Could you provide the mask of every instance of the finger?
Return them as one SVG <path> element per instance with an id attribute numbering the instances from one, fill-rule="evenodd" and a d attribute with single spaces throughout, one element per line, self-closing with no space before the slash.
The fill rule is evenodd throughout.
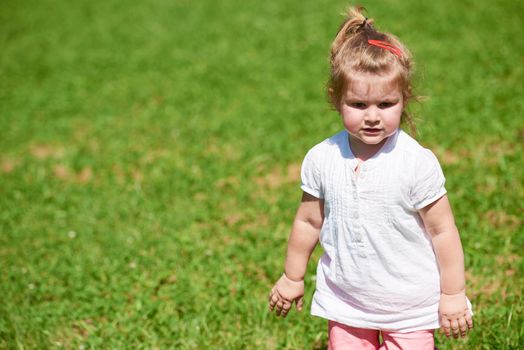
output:
<path id="1" fill-rule="evenodd" d="M 280 299 L 280 294 L 279 296 L 278 292 L 274 292 L 271 296 L 269 304 L 270 310 L 273 311 L 273 310 Z"/>
<path id="2" fill-rule="evenodd" d="M 272 288 L 272 289 L 269 294 L 268 296 L 268 300 L 271 304 L 274 295 L 277 293 L 275 288 Z"/>
<path id="3" fill-rule="evenodd" d="M 268 297 L 268 301 L 271 302 L 272 297 L 274 293 L 274 289 L 273 289 L 269 292 Z"/>
<path id="4" fill-rule="evenodd" d="M 451 319 L 451 328 L 453 335 L 454 338 L 458 338 L 459 334 L 459 327 L 457 319 L 453 319 L 452 321 Z"/>
<path id="5" fill-rule="evenodd" d="M 440 332 L 446 336 L 448 339 L 450 336 L 450 329 L 442 326 L 440 328 Z"/>
<path id="6" fill-rule="evenodd" d="M 287 303 L 287 302 L 283 304 L 282 311 L 281 313 L 282 317 L 286 317 L 288 313 L 291 308 L 292 304 L 291 303 Z"/>
<path id="7" fill-rule="evenodd" d="M 269 306 L 272 311 L 275 305 L 278 300 L 278 298 L 275 294 L 271 294 L 269 298 Z"/>
<path id="8" fill-rule="evenodd" d="M 282 312 L 283 306 L 283 302 L 282 300 L 278 300 L 278 302 L 276 304 L 276 312 L 277 316 L 280 316 Z"/>
<path id="9" fill-rule="evenodd" d="M 289 302 L 284 302 L 283 305 L 283 311 L 284 311 L 288 312 L 291 308 L 291 305 L 293 305 Z"/>
<path id="10" fill-rule="evenodd" d="M 468 329 L 468 326 L 466 321 L 465 318 L 460 318 L 458 321 L 458 323 L 460 331 L 460 336 L 462 337 L 466 337 Z"/>
<path id="11" fill-rule="evenodd" d="M 303 297 L 301 297 L 297 300 L 296 305 L 296 307 L 298 311 L 302 311 L 303 307 Z"/>
<path id="12" fill-rule="evenodd" d="M 445 333 L 446 337 L 448 337 L 449 338 L 451 334 L 451 330 L 450 323 L 448 319 L 443 318 L 441 321 L 441 328 L 444 333 Z"/>
<path id="13" fill-rule="evenodd" d="M 473 327 L 473 321 L 470 313 L 469 310 L 466 314 L 465 319 L 469 329 L 472 329 Z"/>

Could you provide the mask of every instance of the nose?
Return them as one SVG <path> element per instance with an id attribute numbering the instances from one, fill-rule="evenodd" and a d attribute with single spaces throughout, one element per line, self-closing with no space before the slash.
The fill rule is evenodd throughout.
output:
<path id="1" fill-rule="evenodd" d="M 366 111 L 365 117 L 365 121 L 369 122 L 370 123 L 375 123 L 379 121 L 380 117 L 380 113 L 379 109 L 374 106 L 370 106 Z"/>

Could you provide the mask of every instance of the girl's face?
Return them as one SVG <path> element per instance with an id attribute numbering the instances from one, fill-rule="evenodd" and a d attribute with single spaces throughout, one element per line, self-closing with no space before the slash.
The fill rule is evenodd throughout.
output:
<path id="1" fill-rule="evenodd" d="M 374 74 L 360 74 L 355 76 L 352 82 L 342 96 L 338 110 L 342 118 L 343 123 L 350 136 L 350 142 L 355 155 L 360 156 L 354 152 L 358 150 L 365 154 L 378 151 L 388 137 L 395 133 L 400 124 L 401 116 L 404 109 L 404 103 L 401 89 L 394 79 L 390 76 L 382 76 Z"/>

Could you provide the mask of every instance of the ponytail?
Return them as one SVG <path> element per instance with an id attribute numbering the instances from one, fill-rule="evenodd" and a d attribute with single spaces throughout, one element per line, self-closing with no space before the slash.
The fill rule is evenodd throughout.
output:
<path id="1" fill-rule="evenodd" d="M 367 28 L 372 28 L 373 19 L 369 19 L 361 13 L 366 9 L 361 6 L 356 6 L 358 7 L 348 9 L 347 14 L 346 20 L 342 23 L 336 36 L 331 46 L 331 58 L 333 59 L 340 50 L 346 40 L 350 37 Z"/>

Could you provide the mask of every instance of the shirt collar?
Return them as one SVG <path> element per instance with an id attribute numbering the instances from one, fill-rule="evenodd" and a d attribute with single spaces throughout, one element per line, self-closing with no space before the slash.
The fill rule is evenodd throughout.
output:
<path id="1" fill-rule="evenodd" d="M 380 158 L 383 154 L 391 152 L 394 148 L 396 144 L 400 130 L 398 127 L 393 134 L 387 138 L 386 142 L 382 146 L 373 156 L 366 161 L 366 163 L 370 163 Z M 344 153 L 344 157 L 349 159 L 353 163 L 357 163 L 358 161 L 353 153 L 349 144 L 349 135 L 347 131 L 345 131 L 345 147 L 343 151 Z"/>

